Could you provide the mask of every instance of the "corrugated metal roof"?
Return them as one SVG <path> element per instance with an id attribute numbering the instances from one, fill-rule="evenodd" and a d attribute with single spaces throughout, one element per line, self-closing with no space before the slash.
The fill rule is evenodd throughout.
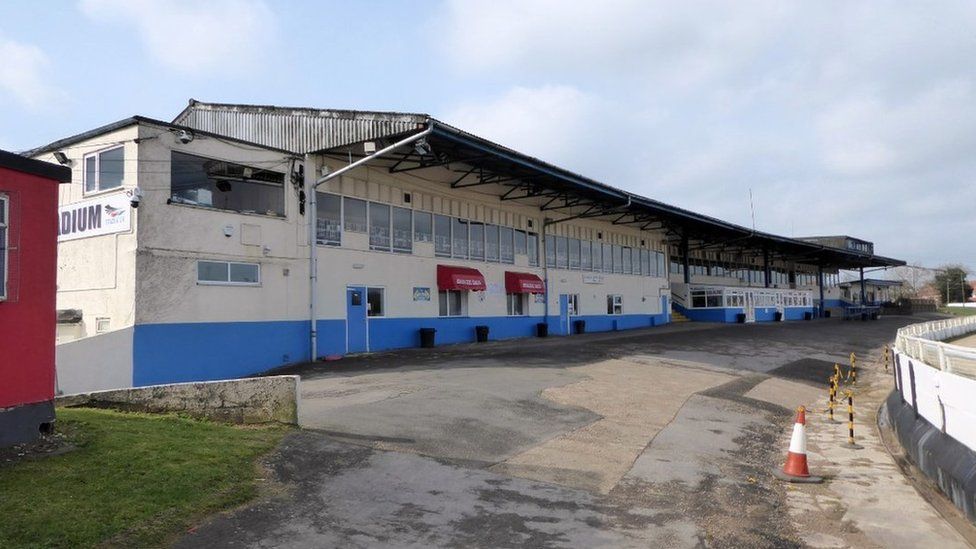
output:
<path id="1" fill-rule="evenodd" d="M 174 123 L 201 130 L 300 154 L 411 131 L 416 129 L 429 118 L 427 114 L 413 113 L 297 108 L 286 107 L 207 103 L 190 99 L 189 106 L 174 119 Z"/>

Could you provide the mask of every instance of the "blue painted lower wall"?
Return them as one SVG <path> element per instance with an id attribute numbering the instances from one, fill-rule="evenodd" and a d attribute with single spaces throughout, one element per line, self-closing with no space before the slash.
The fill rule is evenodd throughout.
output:
<path id="1" fill-rule="evenodd" d="M 133 345 L 133 382 L 135 386 L 177 382 L 223 379 L 249 375 L 306 359 L 308 354 L 308 321 L 269 321 L 263 322 L 190 323 L 148 324 L 135 326 Z"/>
<path id="2" fill-rule="evenodd" d="M 737 315 L 743 312 L 743 308 L 715 308 L 691 309 L 675 304 L 676 309 L 691 320 L 702 322 L 737 323 Z M 784 311 L 784 320 L 803 320 L 806 312 L 813 313 L 813 307 L 786 307 Z M 755 318 L 756 322 L 775 321 L 776 307 L 770 308 L 755 308 Z"/>
<path id="3" fill-rule="evenodd" d="M 133 377 L 135 386 L 179 382 L 224 379 L 252 375 L 285 365 L 308 360 L 308 321 L 265 321 L 260 322 L 142 324 L 134 328 Z M 380 351 L 419 346 L 419 328 L 436 329 L 436 345 L 475 342 L 475 326 L 488 325 L 490 340 L 532 337 L 536 336 L 536 325 L 545 319 L 541 316 L 500 317 L 412 318 L 372 318 L 368 320 L 369 351 Z M 587 315 L 570 317 L 568 326 L 563 325 L 557 315 L 548 317 L 550 335 L 567 335 L 573 331 L 573 321 L 584 320 L 586 332 L 625 330 L 666 324 L 670 318 L 667 313 L 652 315 L 644 314 L 622 315 Z M 319 357 L 346 354 L 346 325 L 344 319 L 325 319 L 317 321 Z"/>

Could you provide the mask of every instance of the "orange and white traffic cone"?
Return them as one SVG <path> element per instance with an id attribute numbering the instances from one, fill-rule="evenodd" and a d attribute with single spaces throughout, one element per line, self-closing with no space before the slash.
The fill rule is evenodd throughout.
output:
<path id="1" fill-rule="evenodd" d="M 776 477 L 790 482 L 811 483 L 818 483 L 823 481 L 822 477 L 811 476 L 808 468 L 806 447 L 805 418 L 805 408 L 800 405 L 797 412 L 786 461 L 781 470 L 775 468 L 774 473 Z"/>

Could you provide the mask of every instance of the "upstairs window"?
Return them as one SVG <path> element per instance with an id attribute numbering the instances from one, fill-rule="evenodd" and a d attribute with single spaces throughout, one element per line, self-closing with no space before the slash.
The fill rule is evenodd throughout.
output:
<path id="1" fill-rule="evenodd" d="M 412 231 L 413 220 L 412 219 L 412 210 L 406 208 L 396 207 L 392 207 L 392 214 L 393 251 L 401 253 L 411 253 L 413 240 Z"/>
<path id="2" fill-rule="evenodd" d="M 343 226 L 346 231 L 363 233 L 367 233 L 367 201 L 345 197 L 343 200 Z"/>
<path id="3" fill-rule="evenodd" d="M 371 202 L 369 204 L 369 239 L 370 249 L 377 250 L 389 251 L 391 246 L 391 209 L 388 205 Z"/>
<path id="4" fill-rule="evenodd" d="M 451 220 L 449 217 L 441 215 L 434 215 L 434 233 L 435 255 L 439 257 L 450 257 L 452 249 Z"/>
<path id="5" fill-rule="evenodd" d="M 433 238 L 432 223 L 432 214 L 425 212 L 414 212 L 414 240 L 417 242 L 431 242 Z"/>
<path id="6" fill-rule="evenodd" d="M 171 184 L 171 202 L 239 212 L 284 217 L 284 174 L 224 161 L 205 158 L 174 151 L 172 155 Z M 98 190 L 103 190 L 105 180 L 100 177 Z M 115 186 L 121 185 L 121 170 L 119 177 Z M 86 174 L 89 167 L 86 160 Z M 104 164 L 104 158 L 97 163 Z M 86 176 L 86 188 L 89 183 Z M 122 164 L 120 155 L 118 163 Z"/>
<path id="7" fill-rule="evenodd" d="M 500 260 L 504 263 L 514 263 L 514 253 L 513 242 L 514 232 L 512 228 L 506 227 L 499 227 L 499 240 Z"/>
<path id="8" fill-rule="evenodd" d="M 120 187 L 123 183 L 124 165 L 124 146 L 119 146 L 114 148 L 84 156 L 84 187 L 85 193 L 93 193 Z"/>
<path id="9" fill-rule="evenodd" d="M 338 195 L 323 193 L 317 193 L 316 201 L 317 205 L 316 240 L 318 244 L 323 244 L 337 246 L 341 245 L 341 199 Z"/>
<path id="10" fill-rule="evenodd" d="M 537 267 L 539 264 L 538 241 L 538 234 L 530 232 L 527 235 L 527 244 L 528 262 L 530 266 Z"/>

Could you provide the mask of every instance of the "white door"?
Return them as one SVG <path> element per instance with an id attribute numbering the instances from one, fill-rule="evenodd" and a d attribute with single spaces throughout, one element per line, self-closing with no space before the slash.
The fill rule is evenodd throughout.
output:
<path id="1" fill-rule="evenodd" d="M 755 322 L 755 294 L 750 291 L 745 291 L 745 298 L 744 313 L 746 316 L 746 322 Z"/>

